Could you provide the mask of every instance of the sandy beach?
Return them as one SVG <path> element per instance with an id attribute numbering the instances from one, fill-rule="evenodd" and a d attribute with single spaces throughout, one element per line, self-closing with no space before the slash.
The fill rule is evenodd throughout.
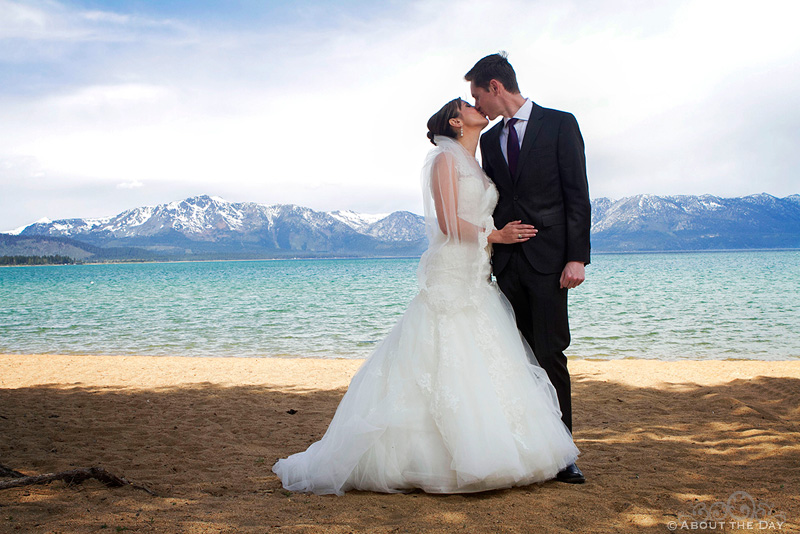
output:
<path id="1" fill-rule="evenodd" d="M 351 492 L 343 497 L 294 494 L 284 491 L 270 469 L 277 459 L 302 450 L 321 437 L 361 360 L 19 355 L 0 355 L 0 464 L 30 475 L 97 465 L 154 491 L 155 497 L 133 487 L 109 488 L 92 480 L 71 487 L 62 482 L 0 491 L 0 532 L 317 533 L 442 533 L 618 532 L 719 531 L 796 532 L 800 530 L 800 361 L 693 361 L 665 362 L 653 360 L 572 361 L 575 440 L 582 453 L 579 464 L 589 480 L 582 486 L 555 482 L 472 495 L 382 494 Z M 703 528 L 704 512 L 713 507 L 717 515 Z M 762 507 L 755 518 L 747 518 L 747 506 Z"/>

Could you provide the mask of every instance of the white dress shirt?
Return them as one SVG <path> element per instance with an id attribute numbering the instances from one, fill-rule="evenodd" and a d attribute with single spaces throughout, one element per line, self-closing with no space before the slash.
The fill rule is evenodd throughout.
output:
<path id="1" fill-rule="evenodd" d="M 529 121 L 532 110 L 533 102 L 528 98 L 526 98 L 525 102 L 517 111 L 512 118 L 516 118 L 519 120 L 512 126 L 516 129 L 521 149 L 528 121 Z M 507 123 L 511 119 L 503 117 L 504 126 L 501 130 L 499 140 L 502 153 L 507 163 L 508 161 L 507 149 L 508 131 Z"/>

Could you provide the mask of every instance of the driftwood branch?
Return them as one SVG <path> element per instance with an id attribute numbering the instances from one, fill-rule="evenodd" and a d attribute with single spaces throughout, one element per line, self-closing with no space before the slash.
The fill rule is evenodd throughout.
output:
<path id="1" fill-rule="evenodd" d="M 100 467 L 89 467 L 54 473 L 30 476 L 21 475 L 21 477 L 14 475 L 13 480 L 0 481 L 0 490 L 39 484 L 46 484 L 53 481 L 61 480 L 69 484 L 80 484 L 86 480 L 93 478 L 101 482 L 109 487 L 114 487 L 129 486 L 144 491 L 151 495 L 156 494 L 144 486 L 133 484 L 124 478 L 115 475 Z"/>
<path id="2" fill-rule="evenodd" d="M 21 478 L 27 476 L 23 474 L 4 465 L 0 463 L 0 477 L 11 478 Z"/>

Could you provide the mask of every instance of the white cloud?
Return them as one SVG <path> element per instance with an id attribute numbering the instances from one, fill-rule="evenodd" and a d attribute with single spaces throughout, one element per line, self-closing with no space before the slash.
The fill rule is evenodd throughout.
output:
<path id="1" fill-rule="evenodd" d="M 210 193 L 236 200 L 296 203 L 319 209 L 355 209 L 362 211 L 420 210 L 419 169 L 429 145 L 424 135 L 426 119 L 448 99 L 469 94 L 463 75 L 481 56 L 504 48 L 517 70 L 523 92 L 542 105 L 574 112 L 586 138 L 592 196 L 620 196 L 647 192 L 734 195 L 765 191 L 779 195 L 797 192 L 791 173 L 800 163 L 794 149 L 799 118 L 795 112 L 800 83 L 797 69 L 800 39 L 792 26 L 800 7 L 795 2 L 738 2 L 676 1 L 647 5 L 625 2 L 526 2 L 510 0 L 453 2 L 428 0 L 396 5 L 369 18 L 354 10 L 313 26 L 291 25 L 221 29 L 174 17 L 158 18 L 108 10 L 85 11 L 53 1 L 26 5 L 0 0 L 0 36 L 18 43 L 13 63 L 57 70 L 59 77 L 43 79 L 40 90 L 30 92 L 15 79 L 0 94 L 0 161 L 21 161 L 64 186 L 95 183 L 92 195 L 110 195 L 121 184 L 147 183 L 146 194 Z M 146 198 L 130 195 L 120 200 L 96 197 L 104 216 L 110 204 Z M 11 227 L 27 221 L 10 218 L 0 225 Z M 3 171 L 0 185 L 14 177 L 13 171 Z M 42 40 L 61 40 L 56 48 Z"/>
<path id="2" fill-rule="evenodd" d="M 80 17 L 92 22 L 97 22 L 124 25 L 130 23 L 132 19 L 132 17 L 109 12 L 99 11 L 88 11 L 80 14 Z"/>
<path id="3" fill-rule="evenodd" d="M 0 38 L 30 37 L 41 33 L 50 18 L 46 10 L 23 4 L 6 0 L 0 0 Z"/>
<path id="4" fill-rule="evenodd" d="M 125 182 L 117 184 L 117 188 L 120 189 L 134 189 L 142 187 L 144 184 L 138 180 L 134 180 L 129 182 Z"/>

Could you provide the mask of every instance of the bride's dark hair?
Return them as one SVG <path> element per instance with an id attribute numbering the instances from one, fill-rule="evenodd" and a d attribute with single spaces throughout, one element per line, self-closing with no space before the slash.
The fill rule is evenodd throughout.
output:
<path id="1" fill-rule="evenodd" d="M 462 99 L 457 97 L 446 104 L 428 120 L 427 125 L 428 130 L 427 135 L 432 144 L 436 145 L 434 138 L 435 135 L 441 135 L 456 139 L 457 135 L 455 129 L 449 124 L 450 119 L 460 117 L 461 113 Z"/>

